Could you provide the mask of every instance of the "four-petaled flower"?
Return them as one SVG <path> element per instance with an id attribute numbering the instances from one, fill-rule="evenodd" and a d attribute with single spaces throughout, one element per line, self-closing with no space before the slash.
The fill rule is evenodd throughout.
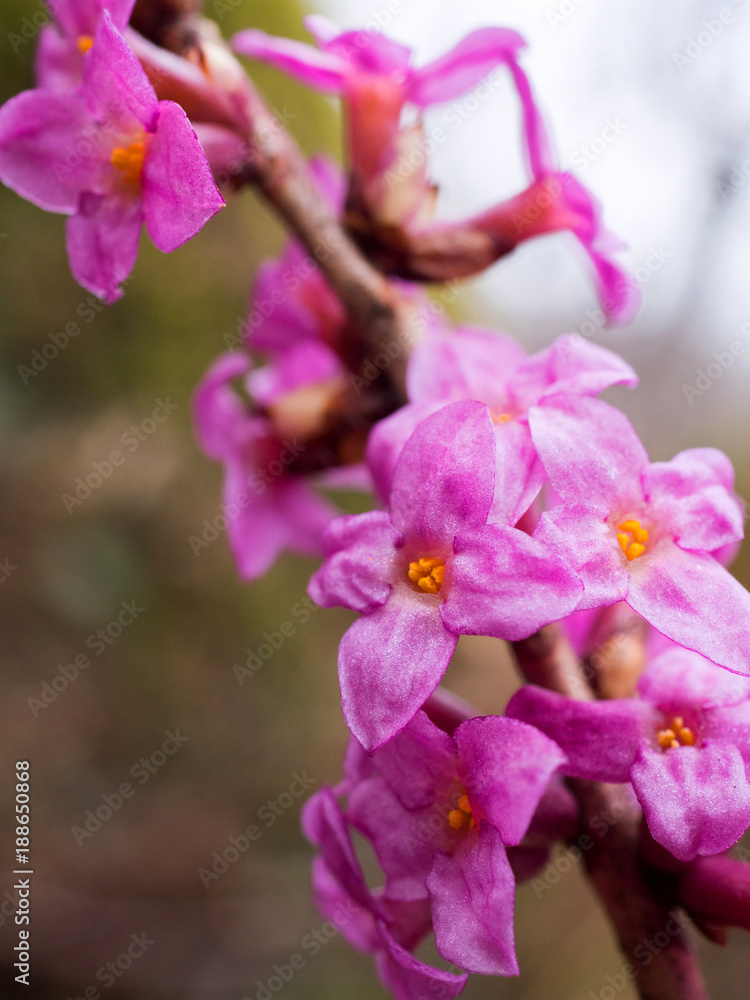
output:
<path id="1" fill-rule="evenodd" d="M 230 352 L 219 357 L 200 382 L 193 399 L 193 410 L 198 438 L 205 453 L 224 464 L 225 472 L 223 509 L 230 543 L 240 575 L 245 579 L 253 580 L 268 570 L 283 550 L 290 549 L 303 554 L 320 553 L 322 531 L 337 511 L 316 494 L 308 477 L 294 473 L 292 466 L 304 448 L 298 441 L 281 439 L 268 416 L 250 411 L 231 383 L 248 375 L 252 359 L 240 352 Z M 266 387 L 270 397 L 292 374 L 287 372 L 279 376 L 274 387 Z M 311 368 L 308 364 L 304 375 L 310 378 Z"/>
<path id="2" fill-rule="evenodd" d="M 517 975 L 513 928 L 515 881 L 505 847 L 520 844 L 553 774 L 566 758 L 560 748 L 538 730 L 515 720 L 494 716 L 465 720 L 449 735 L 420 711 L 403 731 L 371 757 L 371 773 L 349 782 L 346 814 L 351 823 L 371 841 L 386 878 L 387 898 L 413 902 L 429 899 L 437 949 L 443 958 L 468 971 L 491 975 Z"/>
<path id="3" fill-rule="evenodd" d="M 559 744 L 569 758 L 562 768 L 564 774 L 606 782 L 631 782 L 654 839 L 680 860 L 689 861 L 697 855 L 714 855 L 729 849 L 750 827 L 750 678 L 733 675 L 695 653 L 675 646 L 654 659 L 638 683 L 639 698 L 587 702 L 575 701 L 531 685 L 521 688 L 508 705 L 507 714 L 536 726 Z"/>
<path id="4" fill-rule="evenodd" d="M 321 850 L 313 862 L 312 877 L 314 901 L 321 914 L 335 925 L 350 944 L 359 950 L 372 954 L 382 983 L 399 1000 L 412 1000 L 416 996 L 436 996 L 450 1000 L 461 992 L 467 980 L 467 975 L 458 975 L 434 968 L 416 959 L 411 952 L 432 927 L 428 900 L 407 901 L 389 898 L 387 892 L 372 892 L 367 885 L 353 846 L 348 824 L 331 789 L 323 788 L 310 799 L 303 810 L 302 825 L 308 840 Z"/>
<path id="5" fill-rule="evenodd" d="M 478 402 L 454 402 L 422 422 L 405 444 L 393 475 L 388 510 L 338 518 L 329 525 L 324 542 L 326 561 L 310 582 L 309 595 L 323 607 L 342 605 L 362 613 L 342 639 L 339 649 L 339 674 L 344 714 L 351 732 L 371 752 L 404 727 L 436 687 L 445 672 L 460 634 L 478 634 L 518 640 L 570 612 L 580 600 L 581 585 L 575 573 L 546 547 L 508 522 L 487 524 L 493 496 L 495 476 L 495 435 L 488 407 Z"/>
<path id="6" fill-rule="evenodd" d="M 72 91 L 30 90 L 15 96 L 0 109 L 0 181 L 42 208 L 70 216 L 67 226 L 67 246 L 72 272 L 81 285 L 111 303 L 122 295 L 120 284 L 130 275 L 136 259 L 143 223 L 157 248 L 169 253 L 193 237 L 224 204 L 194 130 L 181 106 L 169 101 L 159 101 L 142 68 L 105 9 L 102 14 L 91 49 L 85 55 L 82 84 Z"/>
<path id="7" fill-rule="evenodd" d="M 550 482 L 563 504 L 542 515 L 534 533 L 580 574 L 585 586 L 579 609 L 607 606 L 622 600 L 665 636 L 735 672 L 750 673 L 750 595 L 711 554 L 743 537 L 743 512 L 733 492 L 732 465 L 724 454 L 708 447 L 681 452 L 669 462 L 652 463 L 626 416 L 602 401 L 569 395 L 556 397 L 554 408 L 536 407 L 530 415 L 531 433 Z"/>

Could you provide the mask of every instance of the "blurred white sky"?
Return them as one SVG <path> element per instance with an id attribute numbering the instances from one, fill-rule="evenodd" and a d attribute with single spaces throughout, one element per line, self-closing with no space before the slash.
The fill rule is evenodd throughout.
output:
<path id="1" fill-rule="evenodd" d="M 603 202 L 607 224 L 628 243 L 627 266 L 632 273 L 659 250 L 662 261 L 643 284 L 644 309 L 627 337 L 642 357 L 671 341 L 679 353 L 686 351 L 708 364 L 711 354 L 739 337 L 750 310 L 750 0 L 460 0 L 402 0 L 386 32 L 416 48 L 419 64 L 445 51 L 470 30 L 488 23 L 517 28 L 530 43 L 524 62 L 555 138 L 561 164 L 577 173 Z M 566 253 L 566 236 L 534 241 L 476 282 L 482 316 L 540 346 L 560 331 L 578 328 L 595 301 L 580 253 Z M 508 82 L 451 134 L 449 142 L 435 150 L 432 174 L 441 185 L 440 215 L 456 216 L 507 195 L 521 183 L 517 103 Z M 388 8 L 387 0 L 313 0 L 310 6 L 346 27 L 361 25 Z M 619 122 L 620 135 L 605 143 L 601 138 L 608 120 Z M 745 382 L 750 371 L 750 339 L 743 338 L 749 350 L 737 363 Z M 737 191 L 720 196 L 719 181 L 729 185 L 736 166 Z M 619 348 L 622 335 L 605 333 L 594 338 Z M 431 113 L 441 118 L 445 107 Z"/>

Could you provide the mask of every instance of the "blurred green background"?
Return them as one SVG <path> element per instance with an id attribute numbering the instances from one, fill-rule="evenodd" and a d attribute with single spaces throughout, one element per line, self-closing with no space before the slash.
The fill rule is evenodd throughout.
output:
<path id="1" fill-rule="evenodd" d="M 18 759 L 32 762 L 32 985 L 23 995 L 48 1000 L 82 996 L 92 987 L 108 998 L 183 998 L 187 1000 L 255 1000 L 259 989 L 322 922 L 308 901 L 309 850 L 299 832 L 300 797 L 286 807 L 295 774 L 308 776 L 314 788 L 338 779 L 346 733 L 340 714 L 335 668 L 337 641 L 350 620 L 344 612 L 295 613 L 313 563 L 287 556 L 253 587 L 239 586 L 223 535 L 196 555 L 187 540 L 219 513 L 221 471 L 200 454 L 193 440 L 188 402 L 195 383 L 244 317 L 251 276 L 259 263 L 282 247 L 283 230 L 254 195 L 246 192 L 213 220 L 196 240 L 167 258 L 145 241 L 124 299 L 106 310 L 71 280 L 64 250 L 64 222 L 0 188 L 0 561 L 9 567 L 0 586 L 2 629 L 0 691 L 0 897 L 11 890 L 14 768 Z M 623 966 L 601 911 L 578 871 L 572 870 L 539 899 L 527 884 L 519 892 L 517 932 L 521 980 L 471 978 L 467 999 L 585 1000 L 600 993 Z M 628 409 L 656 458 L 667 458 L 679 447 L 717 443 L 730 453 L 740 468 L 740 493 L 748 487 L 748 435 L 731 412 L 703 410 L 699 421 L 661 400 L 662 374 L 679 349 L 673 336 L 648 348 L 644 387 L 635 398 L 616 391 L 611 398 Z M 370 961 L 333 938 L 282 989 L 287 1000 L 383 997 Z M 447 682 L 485 711 L 501 711 L 517 682 L 503 649 L 491 640 L 463 638 Z M 271 71 L 259 67 L 253 76 L 309 153 L 340 147 L 334 106 Z M 33 42 L 14 52 L 11 40 L 42 7 L 27 0 L 4 0 L 0 13 L 0 100 L 32 85 Z M 286 0 L 244 0 L 220 21 L 226 34 L 252 24 L 275 33 L 303 37 L 298 6 Z M 700 944 L 714 997 L 746 998 L 748 940 L 736 933 L 728 950 Z M 142 442 L 92 495 L 68 513 L 62 497 L 143 422 Z M 278 818 L 242 856 L 206 888 L 199 874 L 279 796 Z M 261 669 L 241 685 L 232 668 L 289 620 L 297 630 Z M 136 790 L 92 836 L 76 838 L 73 830 L 125 781 Z M 0 902 L 0 956 L 3 996 L 15 987 L 11 966 L 16 930 Z M 20 370 L 72 321 L 80 333 L 33 375 Z M 135 933 L 154 942 L 113 981 L 96 973 L 125 952 Z M 91 637 L 117 619 L 124 602 L 142 609 L 118 637 L 99 646 Z M 60 692 L 47 686 L 82 653 L 92 662 Z M 151 434 L 149 417 L 160 399 L 177 407 Z M 502 315 L 483 316 L 465 297 L 460 305 L 473 320 L 503 325 Z M 168 731 L 188 738 L 172 756 L 159 753 Z M 617 345 L 638 368 L 640 348 L 618 333 Z M 747 558 L 734 568 L 750 584 Z M 542 343 L 560 331 L 536 331 Z"/>

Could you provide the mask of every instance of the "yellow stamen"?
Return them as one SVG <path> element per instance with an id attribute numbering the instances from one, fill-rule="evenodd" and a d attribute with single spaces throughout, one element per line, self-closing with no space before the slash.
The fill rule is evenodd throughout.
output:
<path id="1" fill-rule="evenodd" d="M 138 141 L 130 143 L 127 147 L 117 147 L 112 150 L 110 163 L 123 173 L 125 180 L 131 183 L 139 183 L 141 178 L 145 156 L 145 141 Z"/>
<path id="2" fill-rule="evenodd" d="M 503 424 L 508 422 L 513 419 L 512 414 L 506 413 L 491 413 L 491 419 L 494 424 Z"/>
<path id="3" fill-rule="evenodd" d="M 409 564 L 408 577 L 423 593 L 435 594 L 439 593 L 444 579 L 445 567 L 443 560 L 433 557 L 423 557 Z"/>
<path id="4" fill-rule="evenodd" d="M 83 54 L 87 53 L 91 48 L 93 46 L 94 40 L 93 36 L 87 35 L 82 35 L 77 38 L 76 44 L 79 51 Z"/>
<path id="5" fill-rule="evenodd" d="M 457 830 L 465 829 L 470 830 L 474 828 L 475 822 L 472 810 L 467 795 L 464 793 L 460 798 L 458 802 L 457 807 L 448 813 L 448 822 L 452 829 Z"/>
<path id="6" fill-rule="evenodd" d="M 642 555 L 646 550 L 645 544 L 649 539 L 649 532 L 641 526 L 640 520 L 630 519 L 618 525 L 617 539 L 628 561 L 632 561 Z"/>
<path id="7" fill-rule="evenodd" d="M 452 828 L 457 830 L 462 828 L 465 824 L 468 818 L 466 814 L 461 809 L 454 809 L 449 812 L 448 819 L 449 824 Z"/>
<path id="8" fill-rule="evenodd" d="M 696 736 L 691 729 L 684 725 L 684 719 L 681 717 L 674 717 L 668 727 L 657 732 L 657 741 L 662 751 L 679 748 L 681 746 L 693 746 L 696 741 Z"/>

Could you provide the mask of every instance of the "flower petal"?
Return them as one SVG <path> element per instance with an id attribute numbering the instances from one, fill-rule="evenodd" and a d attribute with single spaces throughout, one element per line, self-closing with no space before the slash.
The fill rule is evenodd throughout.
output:
<path id="1" fill-rule="evenodd" d="M 456 750 L 452 739 L 429 719 L 424 711 L 420 711 L 402 731 L 373 755 L 372 759 L 381 777 L 385 780 L 404 807 L 409 810 L 426 809 L 435 803 L 439 788 L 456 777 Z M 408 781 L 403 780 L 408 774 Z"/>
<path id="2" fill-rule="evenodd" d="M 238 393 L 233 390 L 230 382 L 247 374 L 252 363 L 249 355 L 237 351 L 224 353 L 215 360 L 198 384 L 193 396 L 192 406 L 196 432 L 201 447 L 207 455 L 218 460 L 230 456 L 247 441 L 266 432 L 267 425 L 265 420 L 250 415 Z M 244 429 L 242 435 L 238 436 L 238 428 Z"/>
<path id="3" fill-rule="evenodd" d="M 665 539 L 650 554 L 650 558 L 631 562 L 630 585 L 627 601 L 634 610 L 670 639 L 709 658 L 720 665 L 740 674 L 750 674 L 750 594 L 710 555 L 686 552 Z"/>
<path id="4" fill-rule="evenodd" d="M 42 90 L 29 90 L 15 96 L 0 108 L 0 180 L 23 197 L 45 210 L 70 214 L 77 210 L 80 192 L 93 184 L 99 172 L 98 162 L 92 156 L 82 156 L 76 152 L 76 144 L 92 124 L 85 100 L 79 93 L 58 93 Z"/>
<path id="5" fill-rule="evenodd" d="M 583 610 L 608 606 L 627 597 L 629 586 L 629 575 L 621 549 L 611 526 L 600 515 L 579 504 L 559 506 L 541 514 L 533 535 L 562 559 L 568 566 L 579 574 L 584 586 L 584 591 L 577 609 Z"/>
<path id="6" fill-rule="evenodd" d="M 435 688 L 446 670 L 456 645 L 456 638 L 445 630 L 438 610 L 439 598 L 415 594 L 403 587 L 396 587 L 383 606 L 356 621 L 345 634 L 339 646 L 339 676 L 344 716 L 350 731 L 370 753 L 398 733 L 410 721 Z"/>
<path id="7" fill-rule="evenodd" d="M 54 24 L 46 24 L 41 30 L 34 60 L 35 76 L 38 86 L 43 89 L 70 93 L 81 80 L 83 68 L 83 55 L 70 38 L 62 35 Z"/>
<path id="8" fill-rule="evenodd" d="M 147 232 L 154 243 L 162 252 L 171 252 L 197 234 L 209 219 L 226 205 L 217 188 L 201 145 L 183 109 L 172 101 L 163 101 L 158 104 L 159 111 L 156 130 L 150 140 L 143 168 L 142 195 Z"/>
<path id="9" fill-rule="evenodd" d="M 264 62 L 292 76 L 307 85 L 330 94 L 340 94 L 345 85 L 350 71 L 348 61 L 330 52 L 322 52 L 312 46 L 298 41 L 270 36 L 260 30 L 250 29 L 237 33 L 232 39 L 232 46 L 238 53 Z"/>
<path id="10" fill-rule="evenodd" d="M 608 782 L 621 783 L 626 781 L 647 730 L 657 727 L 658 716 L 649 704 L 633 699 L 585 702 L 573 700 L 560 694 L 527 684 L 514 695 L 505 711 L 508 717 L 522 720 L 538 729 L 552 739 L 568 757 L 561 768 L 562 772 L 570 776 Z"/>
<path id="11" fill-rule="evenodd" d="M 437 400 L 474 399 L 485 403 L 492 409 L 499 409 L 507 400 L 506 385 L 517 369 L 527 359 L 523 349 L 509 336 L 478 327 L 463 326 L 455 329 L 434 328 L 415 348 L 409 360 L 407 376 L 407 386 L 410 400 L 414 403 L 428 403 Z"/>
<path id="12" fill-rule="evenodd" d="M 666 714 L 671 713 L 679 715 L 682 708 L 688 706 L 700 709 L 729 706 L 744 700 L 750 696 L 750 677 L 741 677 L 726 670 L 695 652 L 676 645 L 671 646 L 653 659 L 638 681 L 638 690 L 641 696 L 657 706 Z"/>
<path id="13" fill-rule="evenodd" d="M 445 406 L 445 400 L 412 404 L 403 407 L 376 424 L 369 435 L 366 451 L 368 465 L 379 495 L 386 503 L 391 493 L 394 470 L 405 444 L 422 422 Z"/>
<path id="14" fill-rule="evenodd" d="M 461 531 L 454 541 L 454 555 L 444 589 L 447 593 L 440 613 L 446 626 L 454 634 L 478 634 L 513 640 L 527 637 L 543 625 L 560 619 L 575 609 L 582 595 L 582 585 L 577 575 L 556 555 L 540 542 L 519 530 L 496 524 Z"/>
<path id="15" fill-rule="evenodd" d="M 550 347 L 526 359 L 514 374 L 510 386 L 513 397 L 519 408 L 527 408 L 542 398 L 560 393 L 595 396 L 614 385 L 622 384 L 632 387 L 637 386 L 638 378 L 632 367 L 617 355 L 577 334 L 567 334 L 557 338 Z"/>
<path id="16" fill-rule="evenodd" d="M 533 442 L 528 424 L 525 420 L 512 419 L 507 422 L 495 425 L 496 449 L 495 482 L 493 501 L 489 516 L 491 522 L 513 526 L 529 508 L 538 495 L 546 480 L 546 474 Z"/>
<path id="17" fill-rule="evenodd" d="M 84 62 L 83 75 L 83 92 L 87 99 L 90 111 L 110 133 L 144 129 L 153 130 L 158 103 L 155 92 L 138 59 L 105 10 L 102 14 L 94 39 L 94 43 Z"/>
<path id="18" fill-rule="evenodd" d="M 444 815 L 436 809 L 412 811 L 405 809 L 385 780 L 379 777 L 364 781 L 350 791 L 346 819 L 371 842 L 379 863 L 386 875 L 386 893 L 390 900 L 415 900 L 427 898 L 426 880 L 431 870 L 436 850 L 450 845 L 452 832 Z M 448 804 L 444 811 L 446 815 L 450 808 Z"/>
<path id="19" fill-rule="evenodd" d="M 127 199 L 115 196 L 105 197 L 92 194 L 83 194 L 80 199 L 78 213 L 69 218 L 67 224 L 67 250 L 73 275 L 81 285 L 110 304 L 123 295 L 120 285 L 130 276 L 136 260 L 143 217 L 140 199 Z"/>
<path id="20" fill-rule="evenodd" d="M 513 718 L 487 716 L 466 721 L 459 726 L 454 736 L 459 757 L 459 773 L 473 809 L 498 829 L 505 845 L 518 845 L 525 835 L 535 811 L 554 773 L 567 759 L 559 746 L 537 729 Z"/>
<path id="21" fill-rule="evenodd" d="M 301 821 L 304 834 L 311 843 L 318 847 L 328 869 L 345 889 L 350 897 L 362 907 L 377 915 L 383 915 L 383 910 L 368 888 L 359 862 L 356 856 L 344 815 L 329 787 L 323 787 L 310 798 L 303 807 Z"/>
<path id="22" fill-rule="evenodd" d="M 494 488 L 494 457 L 495 440 L 491 421 L 486 406 L 477 402 L 457 402 L 447 406 L 423 422 L 406 443 L 395 468 L 390 503 L 393 524 L 408 538 L 428 544 L 433 540 L 450 544 L 457 531 L 486 523 Z"/>
<path id="23" fill-rule="evenodd" d="M 721 707 L 706 713 L 703 730 L 703 737 L 712 741 L 729 743 L 737 747 L 743 758 L 748 776 L 750 781 L 750 700 L 744 700 L 737 704 Z M 740 683 L 744 683 L 745 679 L 729 674 L 725 671 L 727 676 Z"/>
<path id="24" fill-rule="evenodd" d="M 541 401 L 530 413 L 530 425 L 533 439 L 552 484 L 563 500 L 569 503 L 580 503 L 607 514 L 614 510 L 624 513 L 629 506 L 642 498 L 640 472 L 648 463 L 647 453 L 625 415 L 602 401 L 573 395 L 556 395 L 553 399 Z"/>
<path id="25" fill-rule="evenodd" d="M 745 832 L 750 824 L 750 790 L 742 757 L 736 748 L 726 742 L 705 743 L 701 748 L 685 746 L 662 753 L 643 747 L 631 771 L 631 781 L 646 818 L 652 836 L 679 860 L 690 861 L 697 855 L 714 855 L 729 849 Z"/>
<path id="26" fill-rule="evenodd" d="M 375 917 L 372 912 L 355 902 L 347 891 L 329 869 L 323 857 L 319 855 L 312 860 L 312 893 L 315 907 L 324 918 L 333 922 L 347 942 L 357 949 L 364 952 L 373 952 L 379 947 L 380 937 L 376 929 Z"/>
<path id="27" fill-rule="evenodd" d="M 642 475 L 644 495 L 680 546 L 685 549 L 712 551 L 744 538 L 742 509 L 732 494 L 734 475 L 730 460 L 716 449 L 705 448 L 683 451 L 669 462 L 653 463 L 645 468 Z"/>
<path id="28" fill-rule="evenodd" d="M 461 96 L 481 82 L 496 66 L 514 61 L 519 52 L 526 44 L 521 35 L 512 30 L 499 27 L 486 27 L 472 32 L 464 38 L 451 50 L 443 56 L 414 72 L 408 92 L 408 100 L 421 107 L 448 101 Z"/>
<path id="29" fill-rule="evenodd" d="M 515 952 L 513 924 L 515 881 L 499 831 L 483 820 L 453 855 L 438 855 L 427 883 L 432 904 L 433 920 L 437 949 L 443 958 L 468 971 L 488 975 L 515 975 L 519 972 Z"/>
<path id="30" fill-rule="evenodd" d="M 396 1000 L 412 1000 L 419 998 L 439 997 L 443 1000 L 451 1000 L 461 993 L 469 977 L 434 968 L 420 961 L 395 942 L 387 926 L 380 921 L 379 928 L 383 947 L 376 952 L 375 959 L 379 977 L 384 987 L 392 993 Z"/>
<path id="31" fill-rule="evenodd" d="M 229 542 L 241 578 L 251 581 L 258 578 L 268 570 L 285 548 L 307 555 L 317 555 L 321 552 L 323 532 L 337 511 L 314 492 L 308 481 L 300 477 L 282 477 L 260 493 L 253 473 L 253 467 L 231 459 L 227 464 L 223 495 L 228 527 Z"/>
<path id="32" fill-rule="evenodd" d="M 322 607 L 342 606 L 364 613 L 370 613 L 385 603 L 391 590 L 390 577 L 393 558 L 400 536 L 393 526 L 388 515 L 380 510 L 359 515 L 344 516 L 334 519 L 328 527 L 324 539 L 325 564 L 311 577 L 308 592 L 313 600 Z"/>

